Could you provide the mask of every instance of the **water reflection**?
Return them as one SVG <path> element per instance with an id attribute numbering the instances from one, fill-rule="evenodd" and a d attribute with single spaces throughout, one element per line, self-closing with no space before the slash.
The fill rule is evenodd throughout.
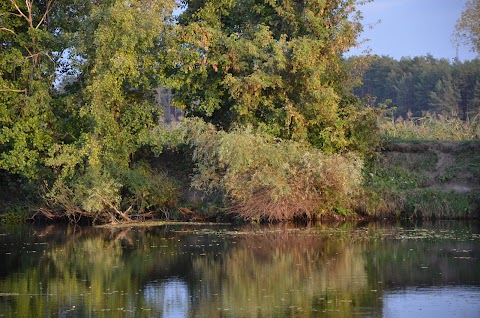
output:
<path id="1" fill-rule="evenodd" d="M 194 260 L 193 268 L 203 283 L 203 288 L 208 291 L 200 295 L 205 297 L 195 309 L 194 316 L 211 317 L 221 316 L 221 310 L 226 311 L 230 317 L 267 317 L 298 316 L 305 317 L 316 316 L 316 313 L 341 311 L 343 315 L 354 312 L 357 303 L 370 308 L 376 306 L 377 294 L 370 292 L 365 271 L 365 259 L 361 255 L 364 250 L 364 244 L 351 244 L 346 240 L 330 240 L 319 235 L 308 234 L 298 231 L 263 232 L 257 233 L 249 231 L 236 237 L 236 246 L 221 259 L 208 255 Z"/>
<path id="2" fill-rule="evenodd" d="M 0 317 L 49 317 L 54 316 L 77 317 L 294 317 L 396 317 L 402 314 L 432 307 L 431 297 L 440 304 L 462 296 L 470 308 L 480 308 L 480 262 L 480 232 L 477 224 L 449 223 L 395 226 L 382 224 L 359 226 L 328 227 L 314 226 L 298 228 L 290 225 L 230 227 L 185 225 L 144 228 L 108 229 L 71 227 L 45 227 L 23 226 L 0 228 Z M 397 305 L 404 301 L 410 304 L 408 308 Z"/>

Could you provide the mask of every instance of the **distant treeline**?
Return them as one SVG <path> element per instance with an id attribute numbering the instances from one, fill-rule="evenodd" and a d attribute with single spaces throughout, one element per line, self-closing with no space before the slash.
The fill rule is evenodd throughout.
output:
<path id="1" fill-rule="evenodd" d="M 362 97 L 368 97 L 377 98 L 371 102 L 377 106 L 385 103 L 391 107 L 395 107 L 395 116 L 420 116 L 427 111 L 451 117 L 457 117 L 467 121 L 480 113 L 480 58 L 463 62 L 459 60 L 450 61 L 446 59 L 437 59 L 430 55 L 411 58 L 403 58 L 399 61 L 387 56 L 376 57 L 363 74 L 363 84 L 355 89 L 355 95 Z"/>

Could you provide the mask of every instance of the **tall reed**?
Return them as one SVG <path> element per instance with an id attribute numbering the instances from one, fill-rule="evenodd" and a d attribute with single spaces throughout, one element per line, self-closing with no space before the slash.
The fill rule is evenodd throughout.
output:
<path id="1" fill-rule="evenodd" d="M 427 112 L 421 117 L 415 117 L 409 116 L 405 119 L 401 117 L 394 119 L 386 117 L 382 118 L 379 124 L 382 135 L 388 140 L 452 140 L 456 141 L 471 140 L 480 138 L 480 113 L 466 122 L 456 117 L 451 117 Z"/>

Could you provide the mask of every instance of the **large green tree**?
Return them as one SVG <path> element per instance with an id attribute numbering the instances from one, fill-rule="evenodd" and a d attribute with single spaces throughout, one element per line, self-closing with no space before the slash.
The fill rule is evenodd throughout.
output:
<path id="1" fill-rule="evenodd" d="M 59 135 L 56 126 L 57 120 L 51 91 L 57 59 L 53 52 L 61 50 L 48 18 L 53 5 L 52 0 L 44 1 L 21 1 L 7 0 L 0 3 L 0 145 L 0 168 L 33 180 L 39 178 L 47 150 Z"/>
<path id="2" fill-rule="evenodd" d="M 172 86 L 176 88 L 175 104 L 187 110 L 187 114 L 200 116 L 228 130 L 231 126 L 249 124 L 280 138 L 298 140 L 305 140 L 327 152 L 345 151 L 361 144 L 361 136 L 366 130 L 357 129 L 360 122 L 367 123 L 369 114 L 359 112 L 352 91 L 351 65 L 342 56 L 354 45 L 362 28 L 359 22 L 360 16 L 354 0 L 274 1 L 232 0 L 184 0 L 185 11 L 179 17 L 179 40 L 181 44 L 176 52 L 178 57 L 170 70 Z"/>
<path id="3" fill-rule="evenodd" d="M 65 145 L 57 144 L 54 157 L 48 162 L 60 172 L 51 194 L 52 199 L 65 210 L 72 210 L 72 205 L 76 207 L 76 213 L 114 221 L 118 218 L 130 219 L 125 211 L 141 212 L 155 203 L 161 202 L 163 197 L 161 193 L 164 179 L 155 177 L 148 165 L 139 163 L 134 158 L 141 147 L 149 143 L 150 135 L 159 123 L 160 109 L 155 101 L 154 90 L 160 83 L 161 50 L 160 45 L 169 27 L 174 1 L 132 1 L 112 0 L 99 2 L 88 2 L 89 10 L 87 16 L 76 32 L 74 46 L 71 51 L 70 60 L 77 61 L 76 69 L 78 73 L 71 98 L 78 103 L 79 115 L 87 121 L 87 127 L 75 142 Z"/>
<path id="4" fill-rule="evenodd" d="M 162 47 L 172 25 L 171 15 L 174 5 L 173 1 L 113 0 L 101 1 L 8 0 L 0 3 L 0 33 L 2 37 L 0 49 L 0 123 L 0 174 L 8 176 L 15 175 L 47 185 L 47 201 L 51 203 L 49 210 L 59 214 L 69 212 L 114 220 L 118 217 L 129 218 L 123 211 L 135 208 L 140 211 L 162 198 L 160 185 L 165 180 L 150 172 L 150 168 L 136 160 L 137 151 L 147 143 L 151 132 L 157 126 L 160 113 L 153 92 L 161 81 Z"/>

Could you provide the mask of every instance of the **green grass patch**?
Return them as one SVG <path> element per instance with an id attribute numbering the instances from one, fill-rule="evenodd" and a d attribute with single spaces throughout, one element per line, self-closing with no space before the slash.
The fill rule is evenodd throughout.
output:
<path id="1" fill-rule="evenodd" d="M 475 217 L 478 217 L 479 202 L 480 194 L 478 193 L 468 193 L 444 192 L 433 189 L 420 189 L 415 191 L 411 191 L 406 194 L 406 200 L 404 209 L 402 216 L 406 218 L 421 219 L 463 219 Z"/>
<path id="2" fill-rule="evenodd" d="M 370 166 L 370 169 L 365 170 L 365 182 L 364 186 L 367 188 L 375 188 L 379 189 L 384 188 L 388 188 L 396 190 L 405 190 L 418 188 L 425 182 L 425 178 L 398 165 L 390 164 L 384 162 L 374 166 Z"/>
<path id="3" fill-rule="evenodd" d="M 403 168 L 411 172 L 418 173 L 424 171 L 434 171 L 436 167 L 438 160 L 437 154 L 431 151 L 425 151 L 427 152 L 413 153 L 399 153 L 395 156 L 389 158 L 388 163 L 389 165 L 398 166 Z"/>
<path id="4" fill-rule="evenodd" d="M 478 185 L 480 174 L 480 142 L 471 142 L 407 143 L 403 142 L 390 147 L 374 161 L 367 163 L 364 172 L 364 191 L 358 202 L 359 210 L 365 215 L 375 217 L 425 219 L 459 219 L 479 217 L 480 203 Z M 436 167 L 442 159 L 441 167 Z M 462 187 L 468 192 L 461 192 Z"/>
<path id="5" fill-rule="evenodd" d="M 463 171 L 469 173 L 476 178 L 480 178 L 480 147 L 470 147 L 469 148 L 467 144 L 463 149 L 459 149 L 455 154 L 456 160 L 455 166 L 452 167 L 452 173 L 455 174 L 461 173 Z"/>

